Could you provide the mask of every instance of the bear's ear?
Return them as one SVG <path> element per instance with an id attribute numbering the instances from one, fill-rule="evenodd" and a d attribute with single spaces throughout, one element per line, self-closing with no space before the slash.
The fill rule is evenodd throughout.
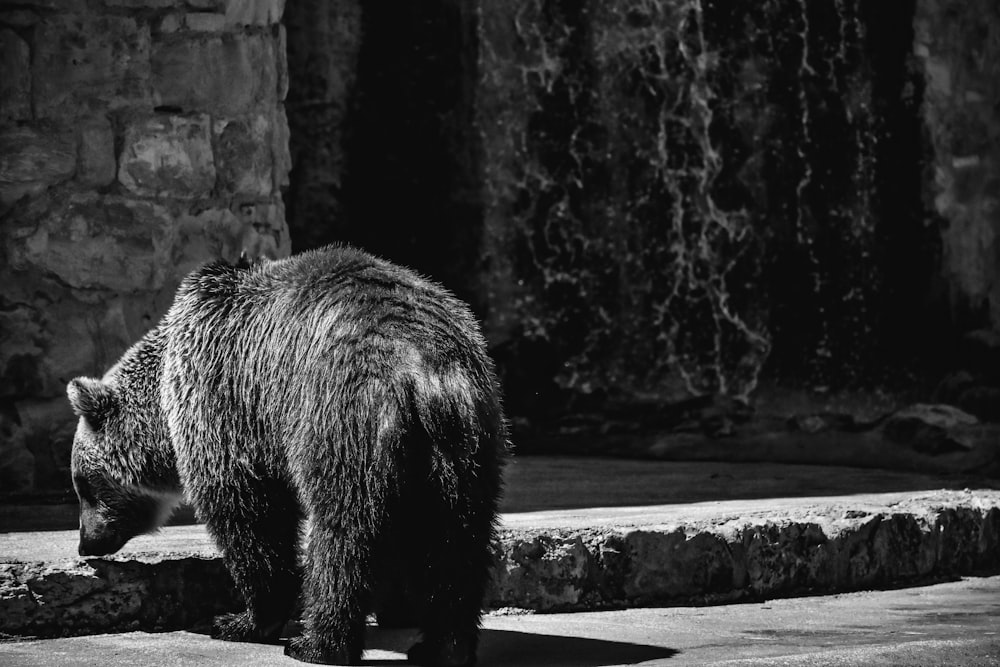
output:
<path id="1" fill-rule="evenodd" d="M 95 430 L 99 430 L 106 420 L 117 409 L 117 398 L 112 388 L 100 380 L 84 377 L 77 377 L 67 385 L 67 394 L 74 413 L 84 418 Z"/>

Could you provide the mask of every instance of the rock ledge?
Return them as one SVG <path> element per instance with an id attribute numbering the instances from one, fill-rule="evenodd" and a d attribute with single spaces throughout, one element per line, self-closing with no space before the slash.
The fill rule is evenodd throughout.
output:
<path id="1" fill-rule="evenodd" d="M 860 495 L 821 498 L 712 502 L 681 505 L 538 512 L 505 515 L 498 546 L 499 559 L 489 600 L 491 607 L 537 611 L 582 610 L 690 603 L 701 604 L 912 585 L 964 575 L 1000 572 L 1000 491 L 970 490 Z M 161 552 L 125 552 L 112 558 L 40 562 L 4 553 L 30 553 L 30 544 L 63 540 L 69 550 L 76 540 L 72 531 L 0 535 L 0 633 L 10 636 L 59 636 L 130 630 L 165 630 L 191 627 L 220 612 L 240 606 L 221 562 L 200 525 L 168 528 L 161 535 L 140 539 L 134 548 L 163 548 Z"/>

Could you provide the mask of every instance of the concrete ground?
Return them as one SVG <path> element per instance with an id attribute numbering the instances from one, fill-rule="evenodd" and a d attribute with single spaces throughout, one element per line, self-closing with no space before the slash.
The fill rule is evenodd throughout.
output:
<path id="1" fill-rule="evenodd" d="M 609 667 L 615 665 L 899 665 L 1000 666 L 1000 577 L 994 576 L 908 589 L 777 600 L 761 603 L 698 607 L 657 608 L 568 614 L 490 615 L 485 618 L 479 658 L 479 666 Z M 220 642 L 192 632 L 145 633 L 137 632 L 0 644 L 0 665 L 31 667 L 107 666 L 164 667 L 185 665 L 226 666 L 301 664 L 283 656 L 281 647 Z M 405 664 L 405 651 L 415 638 L 413 631 L 391 631 L 369 628 L 366 664 L 385 665 Z"/>
<path id="2" fill-rule="evenodd" d="M 497 583 L 499 606 L 583 610 L 573 613 L 488 615 L 485 620 L 480 665 L 770 665 L 1000 665 L 1000 575 L 915 588 L 771 600 L 804 591 L 859 590 L 905 581 L 911 584 L 976 572 L 1000 573 L 1000 494 L 996 480 L 863 469 L 758 463 L 669 462 L 582 458 L 522 457 L 510 464 L 503 519 L 504 551 Z M 135 604 L 138 619 L 161 613 L 162 627 L 178 627 L 166 606 L 144 611 L 146 603 L 165 595 L 184 605 L 205 595 L 204 583 L 220 576 L 214 547 L 200 525 L 177 525 L 133 541 L 114 560 L 73 561 L 77 549 L 74 506 L 0 506 L 0 634 L 31 634 L 44 616 L 49 626 L 79 633 L 99 610 L 110 617 Z M 296 664 L 284 658 L 279 647 L 218 642 L 193 632 L 133 632 L 0 643 L 0 665 L 243 665 Z M 367 658 L 371 664 L 401 664 L 414 633 L 371 628 Z M 588 611 L 612 605 L 640 606 L 684 599 L 757 601 L 737 604 Z"/>

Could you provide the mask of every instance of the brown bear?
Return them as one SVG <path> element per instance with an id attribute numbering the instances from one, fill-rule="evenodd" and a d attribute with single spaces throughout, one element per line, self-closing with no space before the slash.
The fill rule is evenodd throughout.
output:
<path id="1" fill-rule="evenodd" d="M 349 247 L 328 247 L 276 261 L 208 265 L 184 278 L 169 312 L 100 379 L 78 378 L 69 383 L 68 396 L 79 420 L 72 453 L 73 481 L 80 500 L 80 555 L 112 554 L 135 535 L 155 530 L 185 496 L 217 543 L 248 609 L 216 620 L 214 635 L 226 640 L 275 642 L 301 594 L 303 634 L 290 640 L 284 652 L 306 662 L 358 664 L 363 654 L 365 620 L 379 582 L 402 573 L 414 598 L 422 640 L 409 651 L 410 662 L 431 665 L 468 665 L 475 661 L 482 602 L 489 577 L 507 435 L 496 374 L 477 323 L 469 308 L 446 290 L 408 270 Z"/>

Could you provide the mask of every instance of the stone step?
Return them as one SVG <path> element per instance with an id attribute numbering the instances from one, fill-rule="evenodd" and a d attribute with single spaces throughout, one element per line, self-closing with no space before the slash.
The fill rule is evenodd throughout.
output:
<path id="1" fill-rule="evenodd" d="M 1000 572 L 1000 490 L 939 490 L 815 497 L 730 500 L 668 505 L 568 509 L 504 514 L 499 543 L 499 558 L 488 603 L 492 608 L 514 608 L 541 612 L 723 602 L 912 585 L 964 575 Z M 190 627 L 239 604 L 220 559 L 202 525 L 168 527 L 159 534 L 135 539 L 121 552 L 108 559 L 37 559 L 76 551 L 76 531 L 0 533 L 0 633 L 17 636 L 55 636 L 131 630 L 164 630 Z"/>

